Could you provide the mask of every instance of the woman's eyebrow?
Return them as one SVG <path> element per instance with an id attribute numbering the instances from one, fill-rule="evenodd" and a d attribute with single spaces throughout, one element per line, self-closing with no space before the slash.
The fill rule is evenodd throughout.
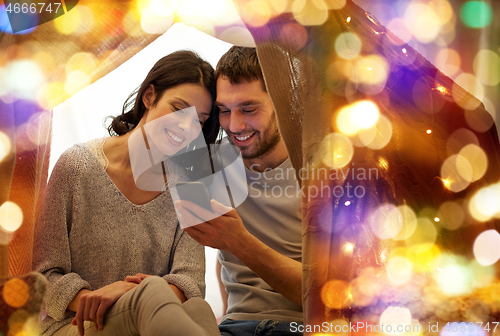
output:
<path id="1" fill-rule="evenodd" d="M 187 102 L 183 99 L 179 97 L 174 97 L 174 99 L 178 100 L 184 105 L 187 107 L 192 106 L 192 105 Z"/>

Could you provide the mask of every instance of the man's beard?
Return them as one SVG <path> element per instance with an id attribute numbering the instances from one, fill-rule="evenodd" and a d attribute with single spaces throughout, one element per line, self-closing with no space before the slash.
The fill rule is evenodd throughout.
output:
<path id="1" fill-rule="evenodd" d="M 242 154 L 243 159 L 253 159 L 264 155 L 268 153 L 280 142 L 281 138 L 277 125 L 277 121 L 275 116 L 272 117 L 271 124 L 264 133 L 256 132 L 254 136 L 260 135 L 258 142 L 253 146 L 253 150 L 250 152 L 250 148 L 239 148 Z M 230 142 L 234 145 L 231 137 L 229 137 Z"/>

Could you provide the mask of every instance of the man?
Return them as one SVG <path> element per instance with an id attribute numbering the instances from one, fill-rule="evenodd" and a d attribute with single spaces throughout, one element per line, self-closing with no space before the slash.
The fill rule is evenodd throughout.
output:
<path id="1" fill-rule="evenodd" d="M 184 229 L 188 234 L 201 244 L 219 249 L 219 261 L 222 266 L 221 277 L 228 293 L 228 310 L 219 327 L 222 335 L 264 335 L 271 331 L 275 335 L 298 335 L 290 322 L 302 322 L 301 289 L 302 270 L 301 257 L 301 206 L 297 182 L 283 141 L 279 133 L 272 103 L 266 90 L 255 48 L 233 47 L 220 60 L 216 68 L 217 92 L 216 104 L 220 110 L 219 117 L 221 126 L 227 134 L 229 139 L 241 152 L 246 169 L 246 175 L 249 193 L 248 197 L 236 210 L 227 208 L 214 200 L 211 201 L 213 212 L 226 214 L 201 224 Z M 182 221 L 195 220 L 192 212 L 201 218 L 210 218 L 208 211 L 189 202 L 180 200 L 176 204 Z"/>

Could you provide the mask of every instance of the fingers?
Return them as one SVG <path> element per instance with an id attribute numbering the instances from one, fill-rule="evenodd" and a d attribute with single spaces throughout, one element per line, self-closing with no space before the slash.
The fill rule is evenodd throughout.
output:
<path id="1" fill-rule="evenodd" d="M 76 313 L 76 323 L 79 335 L 84 336 L 84 314 L 86 303 L 86 299 L 87 299 L 85 295 L 82 295 L 80 299 L 79 306 Z"/>
<path id="2" fill-rule="evenodd" d="M 129 282 L 139 284 L 141 283 L 142 279 L 136 275 L 137 276 L 127 276 L 125 279 L 126 282 Z"/>
<path id="3" fill-rule="evenodd" d="M 218 214 L 221 215 L 228 213 L 234 210 L 233 208 L 229 207 L 226 206 L 219 202 L 214 199 L 212 199 L 211 202 L 211 206 L 213 211 Z"/>
<path id="4" fill-rule="evenodd" d="M 113 303 L 111 300 L 103 299 L 100 304 L 96 314 L 96 322 L 95 322 L 98 327 L 97 331 L 98 330 L 102 330 L 104 326 L 103 319 L 104 321 L 104 315 L 107 310 Z"/>
<path id="5" fill-rule="evenodd" d="M 94 297 L 92 301 L 92 305 L 91 308 L 89 312 L 88 320 L 96 322 L 96 315 L 99 305 L 99 298 L 95 297 Z M 98 326 L 99 325 L 95 324 L 95 329 L 98 330 Z"/>

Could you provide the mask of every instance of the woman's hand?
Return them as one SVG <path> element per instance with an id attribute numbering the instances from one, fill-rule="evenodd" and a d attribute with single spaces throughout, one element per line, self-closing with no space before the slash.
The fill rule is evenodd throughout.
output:
<path id="1" fill-rule="evenodd" d="M 108 308 L 118 300 L 123 295 L 138 285 L 136 283 L 124 281 L 118 281 L 94 291 L 90 291 L 80 296 L 79 303 L 75 318 L 70 322 L 78 327 L 79 336 L 84 336 L 84 321 L 94 321 L 96 330 L 103 330 L 103 321 L 104 315 Z"/>
<path id="2" fill-rule="evenodd" d="M 139 273 L 134 276 L 126 276 L 125 281 L 134 283 L 139 284 L 146 278 L 154 275 L 147 275 L 145 274 Z M 187 299 L 182 291 L 176 286 L 172 284 L 169 284 L 169 285 L 180 300 L 183 304 Z"/>
<path id="3" fill-rule="evenodd" d="M 127 276 L 125 279 L 126 282 L 129 282 L 139 284 L 146 278 L 154 275 L 148 275 L 140 273 L 138 273 L 134 276 Z"/>

